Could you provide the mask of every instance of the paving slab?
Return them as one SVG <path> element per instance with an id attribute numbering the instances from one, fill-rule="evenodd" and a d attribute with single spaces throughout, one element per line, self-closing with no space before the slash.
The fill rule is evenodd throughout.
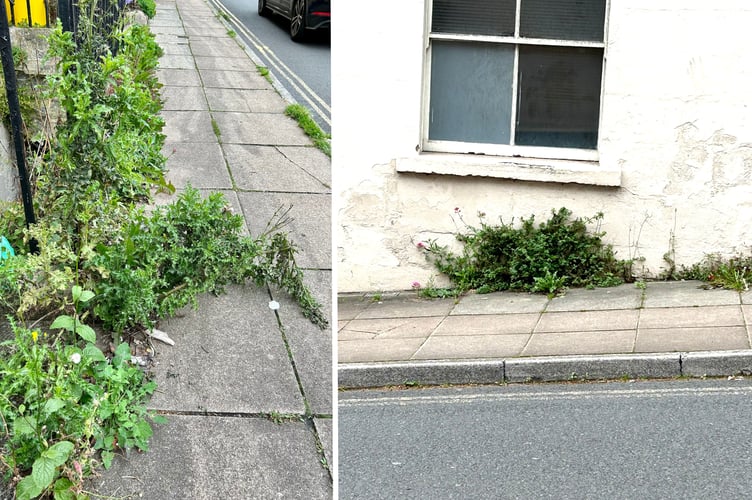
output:
<path id="1" fill-rule="evenodd" d="M 530 334 L 506 334 L 504 335 L 487 335 L 435 336 L 429 337 L 412 358 L 418 360 L 478 359 L 495 358 L 502 358 L 514 356 L 519 356 L 530 338 Z"/>
<path id="2" fill-rule="evenodd" d="M 694 328 L 672 328 L 650 329 L 642 328 L 638 330 L 635 346 L 635 352 L 665 352 L 749 349 L 750 345 L 745 327 L 733 326 L 731 327 Z"/>
<path id="3" fill-rule="evenodd" d="M 206 56 L 196 55 L 195 59 L 196 65 L 200 70 L 205 69 L 231 70 L 240 71 L 252 71 L 256 70 L 256 65 L 248 56 L 244 54 L 237 57 L 229 57 L 225 56 L 221 57 Z"/>
<path id="4" fill-rule="evenodd" d="M 187 57 L 192 58 L 189 44 L 188 44 L 187 39 L 183 39 L 175 37 L 168 42 L 163 41 L 159 43 L 163 50 L 164 54 L 163 58 L 160 58 L 159 67 L 162 69 L 195 69 L 195 64 L 192 65 L 186 68 L 181 65 L 176 67 L 171 66 L 168 61 L 163 64 L 162 60 L 165 58 L 169 61 L 171 57 Z"/>
<path id="5" fill-rule="evenodd" d="M 571 355 L 608 354 L 631 353 L 634 347 L 636 330 L 618 330 L 616 331 L 584 331 L 560 333 L 536 333 L 532 335 L 529 342 L 522 352 L 522 356 L 548 356 Z"/>
<path id="6" fill-rule="evenodd" d="M 252 90 L 270 90 L 274 87 L 255 69 L 249 71 L 206 69 L 200 69 L 199 72 L 204 85 L 207 88 L 245 89 Z"/>
<path id="7" fill-rule="evenodd" d="M 163 101 L 163 110 L 168 111 L 204 111 L 209 109 L 207 101 L 205 97 L 204 90 L 200 87 L 164 86 L 160 91 Z"/>
<path id="8" fill-rule="evenodd" d="M 271 297 L 280 304 L 277 314 L 282 325 L 292 358 L 310 410 L 316 415 L 331 415 L 333 407 L 332 386 L 332 361 L 333 339 L 331 326 L 323 330 L 304 317 L 299 306 L 284 292 L 271 288 Z M 332 302 L 331 298 L 332 284 L 331 271 L 315 270 L 306 270 L 304 280 L 331 323 Z"/>
<path id="9" fill-rule="evenodd" d="M 193 37 L 199 36 L 214 37 L 221 37 L 227 35 L 227 28 L 220 26 L 189 26 L 185 28 L 185 33 Z"/>
<path id="10" fill-rule="evenodd" d="M 373 301 L 371 298 L 358 294 L 354 294 L 352 295 L 339 295 L 337 299 L 337 315 L 339 319 L 345 320 L 349 320 L 357 318 L 359 314 L 366 310 Z"/>
<path id="11" fill-rule="evenodd" d="M 284 145 L 310 146 L 310 140 L 304 133 L 297 123 L 290 118 L 282 114 L 272 113 L 257 113 L 215 112 L 213 115 L 218 125 L 222 135 L 222 143 L 230 144 L 271 145 L 269 146 Z"/>
<path id="12" fill-rule="evenodd" d="M 167 177 L 177 189 L 183 188 L 188 184 L 199 189 L 232 189 L 233 185 L 227 168 L 221 147 L 216 143 L 178 143 L 166 142 L 163 151 L 167 159 L 166 167 L 168 171 Z"/>
<path id="13" fill-rule="evenodd" d="M 253 112 L 266 113 L 283 113 L 286 107 L 286 103 L 274 90 L 268 89 L 257 89 L 253 90 L 243 89 L 213 88 L 206 88 L 205 91 L 207 100 L 210 108 L 214 111 Z"/>
<path id="14" fill-rule="evenodd" d="M 201 83 L 198 71 L 195 69 L 183 69 L 161 68 L 156 70 L 156 75 L 160 83 L 166 86 L 200 87 Z"/>
<path id="15" fill-rule="evenodd" d="M 678 307 L 654 309 L 646 309 L 640 312 L 639 329 L 696 327 L 745 326 L 743 314 L 740 306 L 707 306 L 705 307 Z"/>
<path id="16" fill-rule="evenodd" d="M 329 188 L 324 184 L 306 171 L 275 147 L 269 146 L 254 146 L 227 144 L 223 147 L 227 163 L 233 174 L 233 178 L 238 189 L 244 190 L 279 191 L 310 193 L 329 193 Z M 320 151 L 316 150 L 319 155 L 326 157 Z"/>
<path id="17" fill-rule="evenodd" d="M 330 269 L 332 258 L 331 235 L 331 197 L 326 194 L 258 192 L 238 193 L 246 223 L 254 236 L 262 233 L 277 210 L 292 207 L 288 213 L 292 220 L 283 230 L 288 233 L 290 238 L 299 250 L 296 260 L 299 267 L 311 269 Z"/>
<path id="18" fill-rule="evenodd" d="M 549 300 L 546 296 L 517 292 L 497 292 L 488 294 L 470 294 L 460 298 L 459 302 L 452 312 L 452 314 L 462 315 L 479 314 L 526 313 L 543 312 Z"/>
<path id="19" fill-rule="evenodd" d="M 244 50 L 239 46 L 237 42 L 228 38 L 214 38 L 210 39 L 191 41 L 191 48 L 194 56 L 198 56 L 213 57 L 221 59 L 226 58 L 235 58 L 248 57 Z M 199 19 L 195 22 L 194 26 L 200 25 L 203 21 Z M 188 29 L 188 24 L 185 25 Z"/>
<path id="20" fill-rule="evenodd" d="M 535 328 L 535 332 L 578 332 L 608 330 L 636 330 L 640 312 L 636 309 L 628 309 L 626 310 L 602 310 L 578 312 L 546 312 L 541 315 L 540 321 Z"/>
<path id="21" fill-rule="evenodd" d="M 156 500 L 186 499 L 197 500 L 271 498 L 301 498 L 322 499 L 332 498 L 332 492 L 328 473 L 320 464 L 314 435 L 304 422 L 288 421 L 278 424 L 263 418 L 211 417 L 169 415 L 167 424 L 156 426 L 148 454 L 131 453 L 129 457 L 117 456 L 111 469 L 91 482 L 98 495 L 110 498 L 142 498 Z"/>
<path id="22" fill-rule="evenodd" d="M 466 335 L 489 335 L 512 334 L 528 334 L 532 333 L 541 316 L 541 313 L 522 313 L 524 314 L 484 315 L 451 315 L 445 318 L 435 330 L 432 335 L 451 335 L 455 336 Z"/>
<path id="23" fill-rule="evenodd" d="M 647 282 L 643 307 L 648 308 L 725 305 L 736 305 L 740 304 L 739 292 L 730 290 L 718 289 L 706 290 L 702 288 L 702 281 L 689 281 L 667 282 Z"/>
<path id="24" fill-rule="evenodd" d="M 413 294 L 404 294 L 406 295 L 388 296 L 382 296 L 381 300 L 372 300 L 368 308 L 363 311 L 358 315 L 358 319 L 383 318 L 424 317 L 427 316 L 445 316 L 451 312 L 455 306 L 455 299 L 441 299 L 429 300 L 421 299 Z"/>
<path id="25" fill-rule="evenodd" d="M 368 339 L 377 337 L 381 339 L 394 338 L 427 338 L 437 328 L 444 318 L 440 316 L 427 317 L 356 319 L 350 321 L 339 334 L 338 338 L 345 340 Z"/>
<path id="26" fill-rule="evenodd" d="M 274 312 L 269 308 L 269 296 L 266 290 L 250 285 L 228 287 L 228 293 L 217 297 L 206 295 L 200 297 L 198 310 L 187 309 L 178 317 L 161 321 L 159 327 L 175 341 L 175 346 L 158 346 L 156 378 L 158 389 L 149 404 L 151 409 L 188 412 L 202 411 L 234 413 L 282 412 L 304 414 L 305 407 L 285 347 Z"/>
<path id="27" fill-rule="evenodd" d="M 624 284 L 616 287 L 589 289 L 584 288 L 567 290 L 563 296 L 553 298 L 546 308 L 546 312 L 563 311 L 585 311 L 619 309 L 635 309 L 641 306 L 643 295 L 643 291 L 639 289 L 633 284 Z"/>
<path id="28" fill-rule="evenodd" d="M 162 132 L 173 142 L 198 143 L 216 143 L 217 139 L 212 126 L 212 119 L 208 111 L 162 111 L 161 114 L 166 122 Z"/>
<path id="29" fill-rule="evenodd" d="M 187 70 L 195 68 L 195 62 L 190 55 L 190 51 L 187 47 L 184 49 L 175 50 L 183 53 L 177 53 L 165 54 L 160 58 L 159 67 L 163 69 L 178 69 Z M 177 44 L 166 44 L 174 47 Z M 179 44 L 178 47 L 182 47 Z"/>
<path id="30" fill-rule="evenodd" d="M 329 189 L 332 183 L 331 160 L 317 149 L 312 147 L 278 146 L 277 148 L 282 154 L 296 165 L 318 180 Z"/>
<path id="31" fill-rule="evenodd" d="M 353 340 L 344 340 L 338 341 L 338 361 L 341 363 L 351 363 L 381 361 L 393 361 L 410 360 L 426 339 L 420 338 L 409 338 L 407 339 Z"/>

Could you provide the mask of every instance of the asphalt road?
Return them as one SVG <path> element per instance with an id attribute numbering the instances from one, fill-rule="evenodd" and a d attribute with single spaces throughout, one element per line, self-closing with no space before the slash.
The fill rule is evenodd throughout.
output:
<path id="1" fill-rule="evenodd" d="M 258 16 L 256 0 L 211 0 L 212 3 L 227 14 L 228 21 L 241 39 L 254 51 L 261 61 L 282 84 L 295 101 L 307 107 L 313 118 L 326 133 L 331 133 L 331 91 L 330 34 L 326 32 L 310 32 L 308 40 L 302 43 L 293 42 L 289 36 L 289 22 L 280 16 L 264 17 Z"/>
<path id="2" fill-rule="evenodd" d="M 339 499 L 490 499 L 513 498 L 597 499 L 748 498 L 752 495 L 752 420 L 751 416 L 752 380 L 710 380 L 592 384 L 514 385 L 503 387 L 426 389 L 394 391 L 355 391 L 339 393 Z"/>

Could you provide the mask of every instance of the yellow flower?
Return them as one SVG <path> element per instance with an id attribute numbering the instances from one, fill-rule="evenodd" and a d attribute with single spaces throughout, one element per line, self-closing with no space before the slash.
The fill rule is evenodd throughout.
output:
<path id="1" fill-rule="evenodd" d="M 39 335 L 38 331 L 32 331 L 31 334 L 33 342 L 37 343 L 38 335 Z"/>

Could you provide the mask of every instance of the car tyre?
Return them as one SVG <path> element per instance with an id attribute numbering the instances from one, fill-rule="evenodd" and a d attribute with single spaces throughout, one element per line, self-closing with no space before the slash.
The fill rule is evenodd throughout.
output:
<path id="1" fill-rule="evenodd" d="M 270 14 L 270 12 L 267 6 L 266 0 L 258 0 L 258 12 L 259 16 L 266 17 Z"/>
<path id="2" fill-rule="evenodd" d="M 305 37 L 306 31 L 306 0 L 294 0 L 290 22 L 290 35 L 292 40 L 298 42 L 302 41 Z"/>

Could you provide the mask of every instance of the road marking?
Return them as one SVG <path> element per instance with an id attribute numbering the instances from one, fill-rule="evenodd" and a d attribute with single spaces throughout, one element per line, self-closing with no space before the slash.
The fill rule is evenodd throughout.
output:
<path id="1" fill-rule="evenodd" d="M 264 45 L 260 39 L 243 25 L 239 19 L 222 4 L 220 0 L 210 0 L 214 5 L 232 20 L 233 27 L 246 36 L 253 46 L 260 54 L 266 58 L 271 69 L 275 70 L 275 74 L 285 79 L 298 93 L 305 101 L 321 118 L 331 128 L 331 121 L 329 117 L 331 113 L 331 108 L 327 102 L 322 98 L 312 89 L 275 54 L 268 46 Z"/>
<path id="2" fill-rule="evenodd" d="M 478 402 L 519 401 L 542 401 L 634 397 L 642 397 L 655 398 L 679 396 L 752 395 L 752 385 L 743 387 L 683 388 L 661 389 L 623 389 L 603 390 L 524 393 L 505 393 L 485 394 L 412 396 L 340 399 L 338 403 L 338 408 L 372 406 L 403 406 L 409 404 L 462 404 Z"/>

